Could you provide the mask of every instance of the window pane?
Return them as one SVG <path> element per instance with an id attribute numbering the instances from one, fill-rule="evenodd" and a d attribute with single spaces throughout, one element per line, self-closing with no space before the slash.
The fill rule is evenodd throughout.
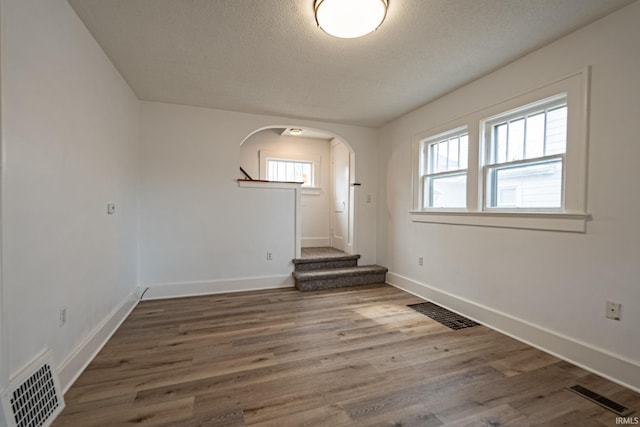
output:
<path id="1" fill-rule="evenodd" d="M 289 162 L 285 162 L 286 172 L 285 177 L 285 181 L 294 181 L 295 179 L 295 171 L 294 164 Z"/>
<path id="2" fill-rule="evenodd" d="M 505 123 L 494 127 L 494 140 L 492 157 L 494 163 L 502 163 L 506 161 L 507 155 L 507 133 L 508 125 Z"/>
<path id="3" fill-rule="evenodd" d="M 295 163 L 293 164 L 294 168 L 294 175 L 292 180 L 295 181 L 302 181 L 304 182 L 302 170 L 302 165 L 298 163 Z"/>
<path id="4" fill-rule="evenodd" d="M 438 172 L 437 168 L 438 150 L 439 145 L 436 143 L 429 145 L 429 170 L 428 168 L 429 173 L 436 173 Z"/>
<path id="5" fill-rule="evenodd" d="M 427 145 L 422 145 L 421 152 L 422 157 L 421 160 L 421 175 L 428 174 L 431 169 L 432 168 L 430 162 L 432 157 L 430 156 L 431 146 Z"/>
<path id="6" fill-rule="evenodd" d="M 513 167 L 495 168 L 491 169 L 489 174 L 490 202 L 489 207 L 530 208 L 558 208 L 562 206 L 562 159 L 557 159 L 548 162 L 522 165 Z"/>
<path id="7" fill-rule="evenodd" d="M 282 162 L 277 162 L 276 176 L 276 180 L 282 181 L 286 181 L 286 165 Z"/>
<path id="8" fill-rule="evenodd" d="M 525 121 L 523 117 L 522 119 L 515 120 L 510 122 L 508 128 L 507 158 L 507 161 L 515 161 L 523 159 L 524 147 L 524 139 Z"/>
<path id="9" fill-rule="evenodd" d="M 428 178 L 425 183 L 424 188 L 425 193 L 424 198 L 426 207 L 437 208 L 462 208 L 466 207 L 466 174 L 458 174 L 454 175 L 450 175 Z"/>
<path id="10" fill-rule="evenodd" d="M 276 163 L 271 161 L 267 161 L 267 180 L 272 180 L 272 176 L 273 178 L 275 176 L 276 164 Z"/>
<path id="11" fill-rule="evenodd" d="M 446 140 L 438 143 L 439 148 L 438 151 L 438 155 L 436 160 L 437 162 L 437 168 L 438 172 L 447 171 L 448 149 L 448 141 Z"/>
<path id="12" fill-rule="evenodd" d="M 525 158 L 529 159 L 530 158 L 540 157 L 544 156 L 544 145 L 545 123 L 545 116 L 544 111 L 536 114 L 532 115 L 527 118 L 526 131 L 526 149 Z"/>
<path id="13" fill-rule="evenodd" d="M 447 170 L 455 170 L 460 169 L 459 162 L 459 137 L 449 139 L 448 147 L 449 145 L 448 154 L 449 152 L 448 159 L 448 166 Z"/>
<path id="14" fill-rule="evenodd" d="M 304 163 L 306 164 L 302 164 L 302 180 L 305 184 L 306 185 L 313 185 L 311 171 L 311 165 L 308 163 Z"/>
<path id="15" fill-rule="evenodd" d="M 547 139 L 545 155 L 551 155 L 565 153 L 566 151 L 567 125 L 567 106 L 561 107 L 548 111 L 547 115 L 546 138 Z"/>

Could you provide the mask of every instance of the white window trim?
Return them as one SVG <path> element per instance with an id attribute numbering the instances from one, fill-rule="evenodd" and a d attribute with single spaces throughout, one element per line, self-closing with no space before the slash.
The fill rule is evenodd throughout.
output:
<path id="1" fill-rule="evenodd" d="M 305 155 L 296 153 L 276 152 L 265 150 L 259 150 L 260 179 L 266 181 L 267 181 L 267 160 L 282 160 L 287 161 L 289 160 L 311 162 L 313 171 L 313 186 L 303 186 L 301 189 L 303 195 L 320 195 L 322 192 L 322 188 L 319 184 L 321 183 L 321 156 Z"/>
<path id="2" fill-rule="evenodd" d="M 588 119 L 590 70 L 588 67 L 543 86 L 526 92 L 485 108 L 456 119 L 428 131 L 420 133 L 414 137 L 413 208 L 410 212 L 412 222 L 421 222 L 477 226 L 575 232 L 586 232 L 586 223 L 591 217 L 586 211 L 587 179 Z M 484 148 L 482 137 L 485 122 L 496 116 L 560 94 L 566 93 L 568 110 L 567 123 L 567 146 L 564 168 L 563 209 L 551 210 L 484 208 Z M 466 126 L 468 127 L 469 138 L 467 180 L 467 209 L 422 208 L 421 159 L 421 141 L 448 130 Z"/>
<path id="3" fill-rule="evenodd" d="M 581 214 L 534 212 L 524 212 L 518 213 L 511 211 L 500 211 L 494 210 L 487 212 L 473 212 L 460 210 L 456 212 L 452 211 L 443 212 L 425 211 L 411 211 L 412 221 L 418 222 L 463 225 L 522 229 L 556 231 L 576 232 L 585 233 L 585 224 L 590 215 Z"/>

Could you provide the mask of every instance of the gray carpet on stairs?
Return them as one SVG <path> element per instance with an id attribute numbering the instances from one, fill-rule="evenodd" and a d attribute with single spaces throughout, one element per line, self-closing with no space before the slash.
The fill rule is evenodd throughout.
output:
<path id="1" fill-rule="evenodd" d="M 387 268 L 376 265 L 361 266 L 357 265 L 360 254 L 350 255 L 333 248 L 303 248 L 301 258 L 292 260 L 295 266 L 293 275 L 297 289 L 301 291 L 308 291 L 338 288 L 360 285 L 385 283 Z"/>

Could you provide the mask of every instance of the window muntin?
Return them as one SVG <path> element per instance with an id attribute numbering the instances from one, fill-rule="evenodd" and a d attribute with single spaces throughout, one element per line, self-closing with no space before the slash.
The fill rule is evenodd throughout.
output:
<path id="1" fill-rule="evenodd" d="M 567 141 L 567 105 L 566 94 L 558 96 L 511 111 L 485 122 L 485 138 L 489 141 L 485 168 L 485 208 L 545 210 L 558 210 L 563 208 L 563 199 L 564 183 L 563 174 Z"/>
<path id="2" fill-rule="evenodd" d="M 468 133 L 466 128 L 460 128 L 422 140 L 422 150 L 423 154 L 422 165 L 422 174 L 423 208 L 465 208 L 467 187 L 466 179 L 468 164 Z"/>
<path id="3" fill-rule="evenodd" d="M 313 170 L 313 162 L 311 161 L 283 159 L 273 159 L 269 158 L 267 161 L 267 181 L 294 182 L 303 182 L 302 187 L 314 187 Z"/>

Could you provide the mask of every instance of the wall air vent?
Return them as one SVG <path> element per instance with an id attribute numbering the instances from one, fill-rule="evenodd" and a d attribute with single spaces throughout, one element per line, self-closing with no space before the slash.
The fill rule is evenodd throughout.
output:
<path id="1" fill-rule="evenodd" d="M 44 427 L 49 426 L 64 407 L 64 402 L 58 380 L 52 364 L 50 354 L 46 353 L 34 361 L 13 380 L 7 391 L 3 396 L 2 401 L 4 411 L 9 427 Z"/>

